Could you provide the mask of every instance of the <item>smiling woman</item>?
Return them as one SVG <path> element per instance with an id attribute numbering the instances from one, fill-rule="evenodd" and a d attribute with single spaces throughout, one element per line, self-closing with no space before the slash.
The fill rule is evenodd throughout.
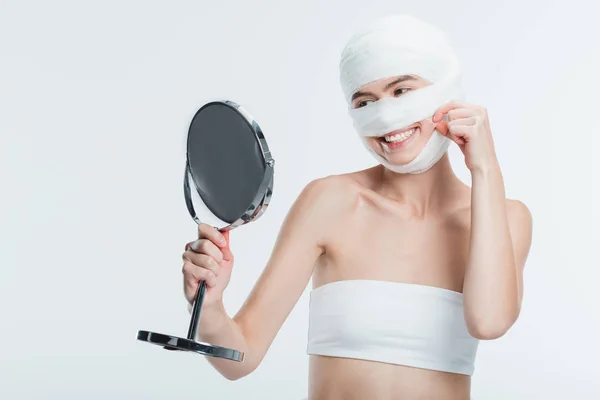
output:
<path id="1" fill-rule="evenodd" d="M 366 138 L 370 146 L 376 153 L 398 165 L 403 165 L 408 163 L 415 158 L 414 154 L 399 151 L 407 146 L 415 140 L 422 141 L 423 146 L 427 142 L 434 130 L 435 126 L 429 118 L 379 136 Z M 431 85 L 431 82 L 417 76 L 409 75 L 404 75 L 397 77 L 385 78 L 366 84 L 352 96 L 352 108 L 358 109 L 369 105 L 386 98 L 396 98 L 405 95 L 411 91 L 417 90 Z"/>
<path id="2" fill-rule="evenodd" d="M 209 360 L 218 371 L 231 380 L 247 376 L 259 366 L 274 338 L 312 277 L 314 286 L 311 295 L 307 353 L 310 357 L 309 399 L 313 400 L 404 399 L 441 398 L 452 400 L 470 399 L 470 384 L 479 340 L 493 339 L 503 335 L 517 319 L 522 298 L 522 272 L 531 242 L 531 217 L 525 204 L 505 198 L 502 176 L 495 154 L 486 109 L 463 102 L 459 63 L 440 29 L 408 15 L 394 15 L 376 21 L 359 30 L 346 45 L 340 61 L 341 84 L 351 117 L 364 145 L 381 164 L 369 169 L 317 179 L 306 186 L 293 205 L 283 223 L 269 261 L 244 305 L 232 319 L 219 301 L 204 312 L 207 328 L 199 332 L 200 340 L 242 350 L 248 355 L 244 363 L 236 364 L 222 360 Z M 209 284 L 213 297 L 219 300 L 230 276 L 219 271 L 229 271 L 232 257 L 228 244 L 220 243 L 212 228 L 201 225 L 200 239 L 183 254 L 186 261 L 186 287 L 194 285 L 196 277 L 213 271 L 216 277 Z M 446 151 L 453 142 L 458 145 L 472 174 L 473 188 L 466 186 L 453 173 Z"/>
<path id="3" fill-rule="evenodd" d="M 597 358 L 600 353 L 600 250 L 600 135 L 595 121 L 600 85 L 599 2 L 584 0 L 543 2 L 518 0 L 330 1 L 51 1 L 0 1 L 0 183 L 0 299 L 4 335 L 0 352 L 0 399 L 190 399 L 199 398 L 254 400 L 342 399 L 529 400 L 600 399 Z M 273 200 L 266 215 L 252 226 L 226 233 L 220 244 L 214 221 L 197 232 L 181 195 L 188 126 L 198 105 L 227 97 L 242 103 L 260 120 L 279 163 Z M 183 245 L 197 241 L 189 270 L 209 277 L 210 284 L 197 340 L 246 353 L 244 362 L 213 363 L 199 355 L 168 352 L 134 340 L 133 331 L 142 328 L 185 336 L 190 319 L 184 294 L 192 299 L 199 278 L 181 276 Z M 417 111 L 448 81 L 447 41 L 431 31 L 431 25 L 394 16 L 399 28 L 377 17 L 405 9 L 443 29 L 460 59 L 465 95 L 442 98 L 422 113 Z M 448 150 L 434 163 L 436 151 L 426 158 L 423 138 L 431 129 L 431 140 L 448 139 Z M 417 126 L 411 141 L 396 149 L 380 138 Z M 335 72 L 342 51 L 356 28 L 347 56 L 373 54 Z M 429 83 L 426 87 L 408 79 L 384 90 L 383 85 L 407 74 Z M 345 97 L 370 89 L 359 108 Z M 230 158 L 242 147 L 230 138 L 224 144 Z M 535 239 L 528 257 L 532 219 Z"/>

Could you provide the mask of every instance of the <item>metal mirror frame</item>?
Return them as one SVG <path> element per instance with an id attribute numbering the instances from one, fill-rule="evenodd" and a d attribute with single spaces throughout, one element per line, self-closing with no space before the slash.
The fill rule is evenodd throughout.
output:
<path id="1" fill-rule="evenodd" d="M 226 105 L 234 110 L 246 120 L 259 145 L 262 154 L 265 169 L 263 179 L 258 189 L 255 197 L 244 213 L 238 219 L 222 228 L 216 228 L 222 231 L 228 231 L 257 219 L 266 211 L 272 196 L 274 181 L 274 167 L 275 161 L 272 157 L 262 130 L 255 119 L 241 105 L 229 100 L 221 100 L 207 103 L 198 110 L 192 119 L 188 133 L 188 138 L 194 118 L 205 108 L 215 104 Z M 140 330 L 137 336 L 138 340 L 162 346 L 168 350 L 190 351 L 208 356 L 221 358 L 239 362 L 244 361 L 244 353 L 236 350 L 201 342 L 195 340 L 199 323 L 203 300 L 206 292 L 206 282 L 202 281 L 197 290 L 191 313 L 191 318 L 186 339 L 174 336 Z M 184 174 L 184 195 L 187 208 L 194 221 L 198 224 L 202 223 L 197 215 L 192 202 L 190 180 L 191 178 L 193 185 L 193 173 L 190 166 L 186 139 L 186 162 Z"/>
<path id="2" fill-rule="evenodd" d="M 223 104 L 233 109 L 246 120 L 254 135 L 259 145 L 263 158 L 265 169 L 263 180 L 257 191 L 256 196 L 246 210 L 239 219 L 220 229 L 222 231 L 230 230 L 259 218 L 265 211 L 270 201 L 273 189 L 274 167 L 275 161 L 272 157 L 262 130 L 254 118 L 242 107 L 238 104 L 228 100 L 210 102 L 201 107 L 194 117 L 198 114 L 206 107 L 216 104 Z M 188 210 L 193 219 L 199 224 L 203 222 L 197 217 L 191 198 L 190 177 L 193 181 L 193 172 L 190 167 L 189 159 L 189 155 L 186 150 L 186 163 L 184 175 L 184 194 Z"/>

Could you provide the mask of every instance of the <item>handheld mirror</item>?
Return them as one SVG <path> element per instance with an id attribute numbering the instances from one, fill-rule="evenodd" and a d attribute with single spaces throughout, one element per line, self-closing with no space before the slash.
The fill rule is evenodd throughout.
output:
<path id="1" fill-rule="evenodd" d="M 256 121 L 238 104 L 226 100 L 207 103 L 196 112 L 190 125 L 187 138 L 186 162 L 184 176 L 184 195 L 188 211 L 196 223 L 210 223 L 222 232 L 230 230 L 255 220 L 264 213 L 272 196 L 274 175 L 274 162 L 261 129 Z M 166 349 L 188 351 L 235 361 L 243 361 L 244 354 L 237 350 L 195 341 L 203 302 L 206 291 L 206 284 L 203 280 L 199 285 L 193 305 L 187 336 L 183 338 L 164 334 L 140 330 L 137 336 L 138 340 L 162 346 Z M 201 221 L 196 212 L 201 210 L 205 212 L 199 213 L 204 216 Z M 200 199 L 194 207 L 194 196 Z"/>

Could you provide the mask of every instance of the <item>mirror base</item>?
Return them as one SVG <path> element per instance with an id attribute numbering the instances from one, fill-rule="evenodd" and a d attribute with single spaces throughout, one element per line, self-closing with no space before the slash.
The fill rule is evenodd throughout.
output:
<path id="1" fill-rule="evenodd" d="M 219 346 L 206 343 L 198 342 L 188 339 L 152 332 L 140 330 L 137 335 L 138 340 L 161 346 L 168 350 L 188 351 L 197 353 L 208 356 L 221 358 L 239 362 L 242 362 L 245 354 L 239 351 Z"/>

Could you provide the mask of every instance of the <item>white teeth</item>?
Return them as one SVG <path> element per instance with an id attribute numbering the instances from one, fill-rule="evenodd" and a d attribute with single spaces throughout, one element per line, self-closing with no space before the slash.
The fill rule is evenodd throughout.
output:
<path id="1" fill-rule="evenodd" d="M 397 142 L 405 140 L 408 138 L 415 132 L 416 128 L 414 128 L 407 131 L 397 134 L 389 136 L 385 136 L 384 138 L 386 142 Z"/>

